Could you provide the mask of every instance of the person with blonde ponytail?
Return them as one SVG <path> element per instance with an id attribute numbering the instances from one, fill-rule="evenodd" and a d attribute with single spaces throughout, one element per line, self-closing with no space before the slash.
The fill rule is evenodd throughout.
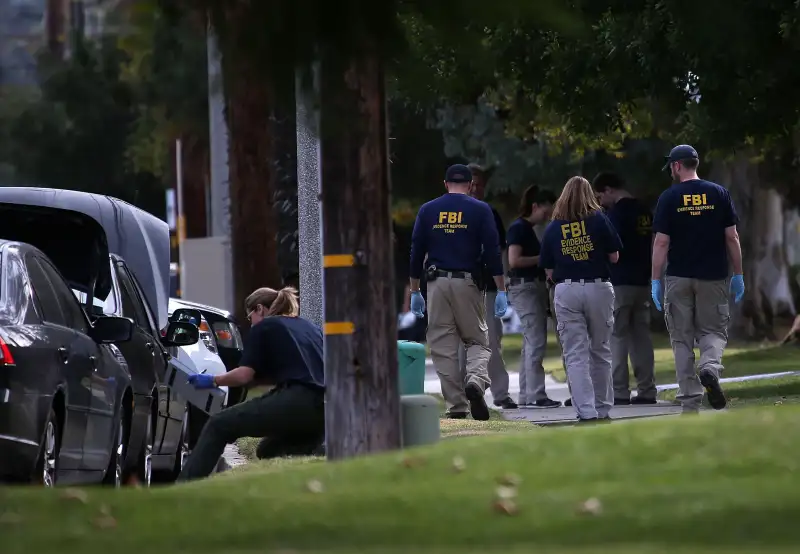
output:
<path id="1" fill-rule="evenodd" d="M 262 437 L 255 454 L 261 459 L 285 456 L 309 455 L 321 448 L 324 441 L 324 363 L 322 330 L 318 326 L 300 317 L 296 288 L 286 287 L 280 290 L 260 287 L 245 299 L 246 314 L 251 327 L 239 367 L 223 375 L 198 374 L 189 378 L 195 388 L 239 387 L 248 385 L 255 381 L 275 385 L 272 389 L 260 397 L 226 409 L 210 418 L 204 427 L 197 442 L 178 479 L 184 481 L 206 477 L 213 471 L 227 444 L 243 437 Z"/>

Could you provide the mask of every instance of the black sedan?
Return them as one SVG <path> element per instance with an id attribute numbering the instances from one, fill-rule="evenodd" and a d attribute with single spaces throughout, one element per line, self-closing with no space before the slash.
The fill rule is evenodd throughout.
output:
<path id="1" fill-rule="evenodd" d="M 0 477 L 5 481 L 34 481 L 49 487 L 57 483 L 82 483 L 99 482 L 119 486 L 125 458 L 125 445 L 131 417 L 132 397 L 128 367 L 118 348 L 110 343 L 129 341 L 133 328 L 130 320 L 116 317 L 99 320 L 92 325 L 58 270 L 42 252 L 28 244 L 0 240 L 0 389 Z"/>

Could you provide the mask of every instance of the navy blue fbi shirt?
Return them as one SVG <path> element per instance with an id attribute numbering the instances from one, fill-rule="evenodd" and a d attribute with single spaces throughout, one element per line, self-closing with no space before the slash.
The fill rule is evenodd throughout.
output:
<path id="1" fill-rule="evenodd" d="M 255 380 L 265 380 L 272 384 L 280 385 L 292 382 L 324 387 L 324 369 L 323 336 L 320 328 L 306 319 L 298 317 L 271 316 L 265 318 L 251 328 L 239 365 L 252 368 L 255 372 Z"/>
<path id="2" fill-rule="evenodd" d="M 521 255 L 525 257 L 539 256 L 541 251 L 541 246 L 532 224 L 524 218 L 517 218 L 510 226 L 506 235 L 509 248 L 514 245 L 521 247 Z M 509 270 L 508 275 L 512 278 L 537 279 L 544 281 L 545 277 L 544 271 L 540 265 L 526 267 L 514 268 Z"/>
<path id="3" fill-rule="evenodd" d="M 591 280 L 596 279 L 610 279 L 610 263 L 607 255 L 621 250 L 622 246 L 619 236 L 606 216 L 601 212 L 595 212 L 584 219 L 577 221 L 553 220 L 548 224 L 543 237 L 540 264 L 544 269 L 553 269 L 553 281 L 558 282 L 568 279 L 576 280 L 581 279 Z"/>
<path id="4" fill-rule="evenodd" d="M 611 264 L 611 280 L 614 285 L 645 286 L 649 285 L 651 276 L 652 240 L 652 231 L 653 219 L 651 210 L 642 202 L 635 198 L 622 198 L 610 209 L 607 215 L 618 234 L 623 246 L 617 264 Z"/>
<path id="5" fill-rule="evenodd" d="M 489 205 L 464 194 L 448 193 L 423 205 L 418 212 L 413 231 L 410 264 L 410 278 L 419 279 L 423 269 L 423 263 L 426 253 L 428 257 L 427 265 L 436 267 L 443 270 L 473 272 L 480 270 L 481 263 L 486 264 L 492 276 L 503 276 L 503 267 L 497 228 L 494 215 Z"/>
<path id="6" fill-rule="evenodd" d="M 738 224 L 738 217 L 728 190 L 715 183 L 697 179 L 675 184 L 661 194 L 656 209 L 653 226 L 654 232 L 661 233 L 670 237 L 666 274 L 670 276 L 710 280 L 725 280 L 729 274 L 729 265 L 725 235 L 725 229 Z"/>

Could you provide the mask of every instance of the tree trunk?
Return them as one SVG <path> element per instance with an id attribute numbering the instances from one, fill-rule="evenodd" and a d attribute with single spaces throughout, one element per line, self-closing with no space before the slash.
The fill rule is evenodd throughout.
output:
<path id="1" fill-rule="evenodd" d="M 794 315 L 795 308 L 791 293 L 789 269 L 785 250 L 783 204 L 780 195 L 774 190 L 762 184 L 757 167 L 748 160 L 746 155 L 734 161 L 714 164 L 709 179 L 728 186 L 740 219 L 738 227 L 741 242 L 746 291 L 744 301 L 734 309 L 730 330 L 731 335 L 739 338 L 776 340 L 775 319 L 776 315 Z"/>
<path id="2" fill-rule="evenodd" d="M 188 136 L 183 138 L 183 203 L 185 222 L 186 238 L 198 238 L 207 236 L 207 224 L 206 193 L 208 186 L 209 150 L 207 141 L 195 136 Z"/>
<path id="3" fill-rule="evenodd" d="M 64 59 L 67 29 L 67 22 L 66 15 L 67 11 L 66 4 L 67 0 L 47 0 L 46 9 L 46 31 L 48 50 L 51 55 L 60 60 Z"/>
<path id="4" fill-rule="evenodd" d="M 363 44 L 359 58 L 345 61 L 336 58 L 335 53 L 327 52 L 321 63 L 321 159 L 323 218 L 323 244 L 326 263 L 324 272 L 326 335 L 326 448 L 329 460 L 399 448 L 401 444 L 396 335 L 396 308 L 393 296 L 393 259 L 385 85 L 385 74 L 374 44 Z M 337 264 L 331 256 L 353 256 L 355 266 L 340 258 Z"/>
<path id="5" fill-rule="evenodd" d="M 277 222 L 277 259 L 281 274 L 282 284 L 299 288 L 299 256 L 297 150 L 295 87 L 295 78 L 293 65 L 287 64 L 279 68 L 274 80 L 276 96 L 270 131 L 275 142 L 274 148 L 273 173 L 274 205 Z"/>
<path id="6" fill-rule="evenodd" d="M 256 289 L 264 286 L 279 287 L 281 282 L 276 253 L 276 224 L 272 201 L 273 197 L 272 182 L 274 146 L 269 129 L 273 97 L 268 81 L 269 76 L 264 67 L 252 65 L 245 58 L 233 58 L 223 52 L 223 71 L 225 78 L 227 98 L 227 119 L 229 130 L 230 206 L 235 312 L 239 321 L 244 321 L 243 302 L 246 296 Z"/>

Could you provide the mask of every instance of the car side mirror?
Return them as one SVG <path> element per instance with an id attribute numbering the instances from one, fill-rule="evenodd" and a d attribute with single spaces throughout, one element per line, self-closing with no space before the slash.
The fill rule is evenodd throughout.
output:
<path id="1" fill-rule="evenodd" d="M 191 323 L 184 321 L 173 321 L 168 326 L 161 340 L 164 345 L 168 347 L 177 347 L 193 345 L 199 341 L 199 330 L 197 326 Z"/>
<path id="2" fill-rule="evenodd" d="M 92 327 L 90 333 L 92 338 L 98 343 L 113 343 L 130 341 L 133 333 L 133 322 L 130 318 L 111 316 L 106 316 L 97 318 Z"/>
<path id="3" fill-rule="evenodd" d="M 195 309 L 181 308 L 175 310 L 172 314 L 169 319 L 170 322 L 184 322 L 194 324 L 195 326 L 199 326 L 202 319 L 202 315 L 200 311 Z"/>

